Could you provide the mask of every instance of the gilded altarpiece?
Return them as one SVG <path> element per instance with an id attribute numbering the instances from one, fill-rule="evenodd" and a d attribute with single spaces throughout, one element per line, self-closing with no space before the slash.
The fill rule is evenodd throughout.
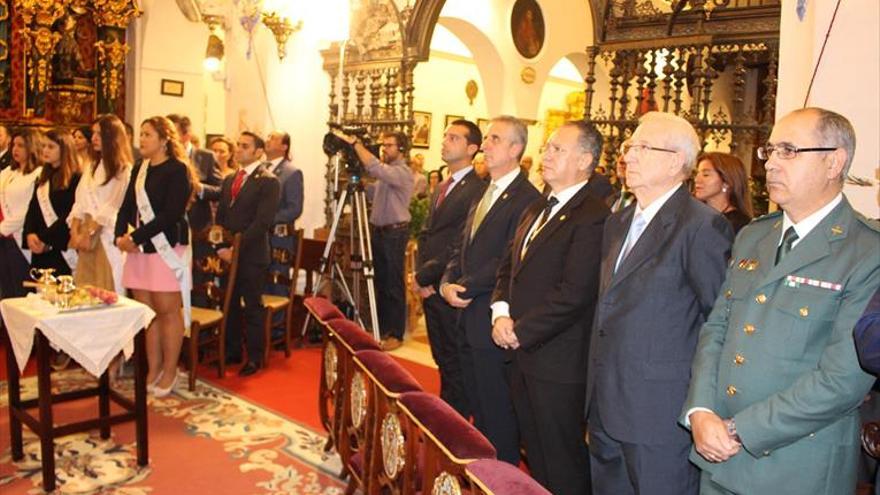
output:
<path id="1" fill-rule="evenodd" d="M 126 42 L 126 31 L 131 21 L 141 13 L 135 0 L 0 0 L 0 120 L 13 125 L 32 125 L 39 126 L 58 125 L 71 126 L 91 123 L 98 114 L 111 112 L 125 118 L 125 63 L 129 48 Z"/>

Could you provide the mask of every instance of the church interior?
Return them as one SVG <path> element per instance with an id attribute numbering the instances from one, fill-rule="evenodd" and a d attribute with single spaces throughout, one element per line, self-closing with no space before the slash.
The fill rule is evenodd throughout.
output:
<path id="1" fill-rule="evenodd" d="M 452 157 L 454 129 L 463 130 L 466 164 L 483 187 L 497 182 L 497 134 L 502 125 L 520 130 L 515 170 L 544 197 L 556 200 L 561 136 L 582 121 L 598 136 L 589 177 L 603 176 L 606 232 L 628 192 L 627 157 L 678 152 L 639 142 L 652 114 L 665 114 L 689 125 L 701 158 L 721 154 L 738 162 L 750 225 L 728 241 L 738 259 L 725 260 L 701 323 L 739 289 L 723 271 L 761 272 L 757 256 L 737 255 L 765 216 L 790 215 L 769 164 L 788 148 L 774 137 L 775 126 L 800 109 L 823 108 L 846 117 L 858 139 L 838 191 L 860 218 L 880 218 L 880 2 L 870 0 L 0 0 L 0 152 L 0 232 L 2 333 L 0 341 L 0 491 L 5 494 L 430 494 L 434 495 L 624 493 L 599 485 L 593 428 L 581 425 L 579 455 L 590 455 L 585 485 L 552 482 L 555 461 L 544 462 L 525 433 L 510 460 L 494 437 L 502 420 L 476 413 L 451 387 L 453 361 L 433 328 L 464 329 L 469 298 L 447 297 L 450 273 L 460 252 L 493 217 L 482 188 L 460 211 L 455 236 L 442 241 L 442 265 L 427 283 L 426 257 L 443 203 L 466 186 Z M 861 417 L 851 446 L 827 463 L 853 471 L 812 493 L 874 493 L 880 451 L 880 398 L 873 390 L 861 406 L 837 413 Z M 493 269 L 482 315 L 498 356 L 538 354 L 553 342 L 520 352 L 499 343 L 493 323 L 499 318 L 529 319 L 512 294 L 499 314 Z M 845 320 L 814 316 L 858 298 L 861 308 L 846 314 L 849 334 L 871 297 L 850 296 L 846 284 L 832 305 L 793 300 L 789 315 L 813 325 Z M 64 213 L 40 184 L 55 184 L 52 160 L 67 161 L 70 150 L 75 178 Z M 554 210 L 550 202 L 541 221 L 518 232 L 515 216 L 492 264 L 509 257 L 508 242 L 530 233 L 513 265 L 528 258 L 528 248 Z M 116 197 L 81 194 L 85 184 L 102 190 L 97 179 L 114 159 L 131 168 Z M 71 246 L 50 265 L 39 265 L 55 243 L 29 233 L 34 221 L 45 229 L 60 217 Z M 790 493 L 791 479 L 772 490 L 731 488 L 720 477 L 678 493 Z M 78 262 L 96 259 L 108 286 L 78 277 Z M 155 180 L 160 160 L 179 163 L 188 180 Z M 836 268 L 819 281 L 790 273 L 785 284 L 835 287 Z M 703 184 L 696 169 L 677 183 L 698 199 Z M 875 221 L 872 240 L 860 263 L 876 266 L 880 252 Z M 79 312 L 69 297 L 75 280 L 89 301 Z M 393 181 L 408 181 L 405 204 L 389 208 L 400 190 Z M 175 193 L 182 198 L 176 221 L 164 209 Z M 736 416 L 747 454 L 754 432 Z M 489 367 L 475 351 L 465 374 Z M 93 201 L 91 215 L 75 219 L 79 201 Z M 591 291 L 596 314 L 614 305 Z M 27 197 L 13 191 L 21 177 L 31 177 Z M 675 429 L 688 433 L 692 409 L 685 412 Z M 677 493 L 660 485 L 627 493 Z M 118 273 L 111 251 L 129 255 Z M 788 143 L 796 160 L 812 150 Z M 13 230 L 2 225 L 14 215 L 22 218 Z M 99 217 L 117 200 L 108 224 Z M 867 275 L 876 292 L 880 269 Z M 565 325 L 587 313 L 582 305 Z M 161 228 L 141 229 L 161 217 Z M 755 393 L 740 385 L 739 398 Z"/>

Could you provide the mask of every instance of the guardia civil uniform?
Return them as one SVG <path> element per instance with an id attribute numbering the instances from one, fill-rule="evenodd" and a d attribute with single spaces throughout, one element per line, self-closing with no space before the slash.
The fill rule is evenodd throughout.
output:
<path id="1" fill-rule="evenodd" d="M 860 369 L 853 342 L 853 327 L 880 283 L 880 231 L 877 224 L 856 213 L 845 197 L 775 266 L 776 251 L 782 237 L 783 213 L 766 214 L 743 229 L 735 243 L 726 279 L 711 314 L 701 330 L 688 397 L 683 410 L 682 424 L 686 424 L 685 414 L 697 406 L 710 409 L 723 418 L 733 418 L 743 448 L 726 462 L 710 463 L 692 449 L 690 459 L 702 470 L 701 493 L 732 493 L 754 495 L 850 494 L 855 492 L 860 423 L 857 410 L 875 378 Z"/>

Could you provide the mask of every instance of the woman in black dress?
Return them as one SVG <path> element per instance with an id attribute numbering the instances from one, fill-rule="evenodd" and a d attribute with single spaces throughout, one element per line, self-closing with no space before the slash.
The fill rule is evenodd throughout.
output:
<path id="1" fill-rule="evenodd" d="M 736 157 L 730 154 L 717 152 L 711 152 L 700 155 L 697 160 L 698 165 L 694 183 L 694 197 L 714 208 L 726 217 L 731 224 L 735 233 L 751 221 L 753 213 L 747 175 L 743 163 Z"/>
<path id="2" fill-rule="evenodd" d="M 76 266 L 76 251 L 68 248 L 70 232 L 66 219 L 72 208 L 80 176 L 73 136 L 67 132 L 54 130 L 46 133 L 41 154 L 43 165 L 28 207 L 23 232 L 24 244 L 32 253 L 31 266 L 35 268 L 55 268 L 55 275 L 70 275 Z"/>

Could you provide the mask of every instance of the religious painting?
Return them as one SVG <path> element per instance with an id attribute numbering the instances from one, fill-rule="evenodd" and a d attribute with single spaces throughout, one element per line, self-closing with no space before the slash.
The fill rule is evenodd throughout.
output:
<path id="1" fill-rule="evenodd" d="M 463 116 L 457 115 L 451 115 L 447 114 L 445 117 L 444 128 L 444 130 L 450 126 L 454 121 L 459 120 L 463 120 L 464 118 Z"/>
<path id="2" fill-rule="evenodd" d="M 430 143 L 430 134 L 432 119 L 432 114 L 428 112 L 414 111 L 414 125 L 412 135 L 412 147 L 417 148 L 428 148 Z"/>
<path id="3" fill-rule="evenodd" d="M 535 58 L 542 49 L 545 37 L 545 26 L 542 12 L 536 0 L 517 0 L 514 5 L 511 17 L 511 33 L 517 51 L 524 57 L 528 59 Z"/>

